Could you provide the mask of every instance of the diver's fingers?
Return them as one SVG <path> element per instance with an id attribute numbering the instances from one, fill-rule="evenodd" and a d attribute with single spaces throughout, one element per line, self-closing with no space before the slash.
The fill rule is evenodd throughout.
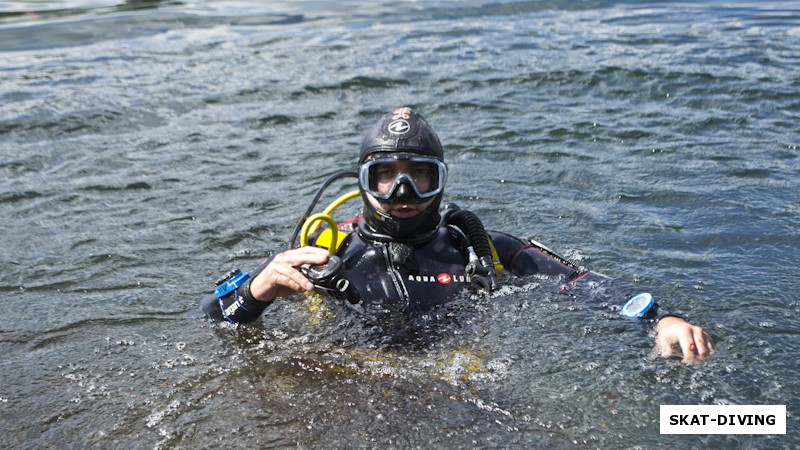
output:
<path id="1" fill-rule="evenodd" d="M 683 358 L 685 361 L 692 362 L 696 360 L 698 354 L 697 351 L 697 346 L 695 343 L 694 336 L 691 329 L 682 329 L 678 336 L 678 342 L 683 354 Z"/>
<path id="2" fill-rule="evenodd" d="M 313 289 L 313 285 L 301 272 L 291 265 L 285 262 L 279 262 L 273 261 L 267 269 L 271 269 L 267 280 L 268 284 L 271 280 L 272 285 L 276 287 L 285 287 L 297 292 L 310 291 Z"/>
<path id="3" fill-rule="evenodd" d="M 672 350 L 673 341 L 667 333 L 659 332 L 656 338 L 656 349 L 662 357 L 669 358 L 673 353 L 673 348 Z"/>
<path id="4" fill-rule="evenodd" d="M 668 342 L 664 341 L 660 341 L 658 345 L 657 344 L 657 349 L 660 355 L 665 358 L 671 357 L 673 353 L 672 344 Z"/>
<path id="5" fill-rule="evenodd" d="M 271 264 L 276 262 L 285 264 L 296 267 L 305 264 L 323 264 L 328 261 L 329 252 L 326 250 L 318 247 L 310 246 L 305 246 L 285 251 L 275 256 Z"/>
<path id="6" fill-rule="evenodd" d="M 281 261 L 278 255 L 251 282 L 250 287 L 250 292 L 256 299 L 266 302 L 270 302 L 277 297 L 283 297 L 291 295 L 298 292 L 309 291 L 313 289 L 313 284 L 297 269 L 285 261 Z"/>
<path id="7" fill-rule="evenodd" d="M 699 358 L 704 358 L 709 355 L 714 353 L 714 345 L 712 339 L 701 327 L 693 325 L 683 319 L 672 316 L 668 316 L 660 319 L 656 326 L 656 341 L 657 349 L 665 358 L 673 355 L 675 350 L 672 346 L 679 346 L 682 353 L 683 359 L 687 361 L 692 362 Z"/>
<path id="8" fill-rule="evenodd" d="M 714 345 L 712 340 L 708 334 L 700 327 L 694 327 L 693 332 L 694 340 L 696 344 L 698 353 L 701 357 L 705 357 L 714 353 Z"/>

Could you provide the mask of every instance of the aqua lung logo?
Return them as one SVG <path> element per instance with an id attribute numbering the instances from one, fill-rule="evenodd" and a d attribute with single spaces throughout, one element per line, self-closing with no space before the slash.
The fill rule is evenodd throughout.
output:
<path id="1" fill-rule="evenodd" d="M 397 119 L 399 120 L 395 120 L 388 125 L 388 129 L 392 134 L 399 135 L 406 134 L 410 129 L 410 124 L 406 120 L 402 119 Z"/>
<path id="2" fill-rule="evenodd" d="M 437 283 L 444 285 L 450 284 L 451 282 L 462 283 L 467 282 L 466 275 L 453 275 L 446 273 L 441 273 L 437 275 L 408 275 L 408 281 L 412 282 L 429 283 Z"/>
<path id="3" fill-rule="evenodd" d="M 242 301 L 241 295 L 238 302 L 237 301 L 233 303 L 224 310 L 225 315 L 229 317 L 234 315 L 238 312 L 239 306 L 239 301 Z"/>

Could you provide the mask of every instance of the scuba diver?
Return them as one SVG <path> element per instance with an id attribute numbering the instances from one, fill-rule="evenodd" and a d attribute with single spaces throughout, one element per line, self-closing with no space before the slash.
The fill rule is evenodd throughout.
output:
<path id="1" fill-rule="evenodd" d="M 358 177 L 358 193 L 363 203 L 363 216 L 339 226 L 332 222 L 326 249 L 321 235 L 310 245 L 295 246 L 300 224 L 305 238 L 309 221 L 299 223 L 286 250 L 276 252 L 249 274 L 237 270 L 218 280 L 215 296 L 204 301 L 201 308 L 209 318 L 238 324 L 255 321 L 276 298 L 314 291 L 354 303 L 395 305 L 406 311 L 423 311 L 451 301 L 468 289 L 491 292 L 499 286 L 499 272 L 503 270 L 516 275 L 545 275 L 563 279 L 565 289 L 600 275 L 573 264 L 540 244 L 495 231 L 486 231 L 477 216 L 452 204 L 441 205 L 448 172 L 441 143 L 432 128 L 420 114 L 406 106 L 387 113 L 371 128 L 361 143 L 357 173 L 342 174 Z M 657 350 L 664 356 L 672 355 L 673 346 L 679 347 L 686 361 L 713 354 L 715 344 L 703 329 L 669 313 L 647 294 L 639 294 L 621 309 L 624 314 L 655 324 Z M 306 214 L 307 219 L 322 191 Z"/>

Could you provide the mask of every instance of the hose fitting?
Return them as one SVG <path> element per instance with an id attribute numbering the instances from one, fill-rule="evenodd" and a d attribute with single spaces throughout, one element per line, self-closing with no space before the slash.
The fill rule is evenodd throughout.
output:
<path id="1" fill-rule="evenodd" d="M 463 232 L 469 242 L 470 259 L 467 264 L 466 274 L 472 284 L 491 293 L 500 287 L 496 276 L 489 238 L 481 221 L 473 212 L 461 209 L 453 204 L 447 204 L 443 215 L 447 224 L 457 227 Z"/>

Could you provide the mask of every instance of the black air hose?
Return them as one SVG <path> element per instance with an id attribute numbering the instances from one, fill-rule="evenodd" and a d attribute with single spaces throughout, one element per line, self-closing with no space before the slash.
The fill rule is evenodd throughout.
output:
<path id="1" fill-rule="evenodd" d="M 466 210 L 458 210 L 449 217 L 448 223 L 459 227 L 467 236 L 472 246 L 477 254 L 482 260 L 486 256 L 491 262 L 492 258 L 491 249 L 489 245 L 488 238 L 484 227 L 477 215 L 470 211 Z"/>
<path id="2" fill-rule="evenodd" d="M 499 287 L 494 270 L 494 264 L 488 236 L 480 219 L 472 211 L 458 209 L 453 212 L 448 211 L 447 218 L 447 223 L 458 227 L 466 236 L 478 257 L 483 268 L 483 272 L 488 276 L 489 290 L 492 291 Z M 458 208 L 454 205 L 446 205 L 446 208 Z"/>

